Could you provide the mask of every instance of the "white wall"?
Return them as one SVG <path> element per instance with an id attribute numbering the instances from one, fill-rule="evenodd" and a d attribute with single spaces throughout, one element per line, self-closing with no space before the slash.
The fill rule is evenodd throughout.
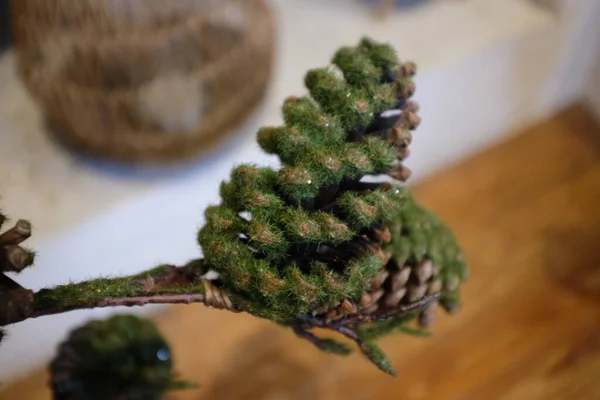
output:
<path id="1" fill-rule="evenodd" d="M 597 43 L 595 51 L 596 55 L 595 63 L 589 77 L 585 93 L 586 97 L 586 102 L 591 110 L 600 122 L 600 32 L 598 32 L 596 36 Z M 600 15 L 596 16 L 597 26 L 600 26 Z M 599 0 L 598 4 L 600 4 Z"/>
<path id="2" fill-rule="evenodd" d="M 580 99 L 587 101 L 593 111 L 600 117 L 600 1 L 596 0 L 531 0 L 537 4 L 548 7 L 557 17 L 558 24 L 553 35 L 543 39 L 547 47 L 555 46 L 559 49 L 556 53 L 555 70 L 556 75 L 552 86 L 547 89 L 548 98 Z"/>
<path id="3" fill-rule="evenodd" d="M 600 122 L 600 52 L 598 52 L 598 57 L 591 77 L 586 91 L 586 100 L 589 107 Z"/>

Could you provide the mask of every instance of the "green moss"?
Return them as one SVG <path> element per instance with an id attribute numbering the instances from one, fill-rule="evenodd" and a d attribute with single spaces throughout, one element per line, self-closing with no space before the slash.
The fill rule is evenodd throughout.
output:
<path id="1" fill-rule="evenodd" d="M 263 127 L 258 130 L 257 136 L 257 141 L 259 145 L 266 153 L 270 154 L 274 154 L 278 151 L 277 142 L 277 137 L 281 135 L 281 131 L 283 130 L 283 127 Z"/>
<path id="2" fill-rule="evenodd" d="M 452 231 L 432 212 L 419 205 L 412 196 L 406 193 L 406 199 L 399 213 L 397 213 L 390 224 L 392 235 L 392 242 L 386 246 L 386 250 L 390 251 L 397 262 L 415 264 L 425 259 L 430 259 L 439 271 L 438 275 L 445 286 L 459 286 L 468 276 L 469 272 L 461 249 Z M 460 306 L 459 289 L 453 289 L 451 293 L 445 294 L 441 303 L 447 310 L 455 309 Z"/>
<path id="3" fill-rule="evenodd" d="M 291 208 L 290 206 L 282 217 L 282 222 L 286 229 L 286 233 L 298 243 L 325 243 L 338 244 L 351 239 L 354 234 L 343 221 L 328 213 L 320 212 L 309 213 L 301 208 Z"/>
<path id="4" fill-rule="evenodd" d="M 138 275 L 114 278 L 99 278 L 77 283 L 73 283 L 40 290 L 34 294 L 34 310 L 39 311 L 50 309 L 64 308 L 68 309 L 75 306 L 85 304 L 92 304 L 107 298 L 121 298 L 141 296 L 144 292 L 144 290 L 141 280 L 146 279 L 160 275 L 164 273 L 168 267 L 166 266 L 160 266 Z"/>
<path id="5" fill-rule="evenodd" d="M 372 174 L 375 170 L 373 163 L 366 151 L 365 147 L 358 143 L 349 143 L 344 148 L 342 152 L 342 159 L 347 176 L 353 179 L 358 179 L 367 174 Z"/>
<path id="6" fill-rule="evenodd" d="M 241 164 L 232 170 L 231 175 L 231 181 L 236 190 L 250 190 L 267 191 L 274 186 L 277 175 L 275 171 L 270 168 L 261 167 L 251 164 Z"/>
<path id="7" fill-rule="evenodd" d="M 392 71 L 398 66 L 399 62 L 398 58 L 394 49 L 392 46 L 386 43 L 381 43 L 373 40 L 367 37 L 363 37 L 359 44 L 359 48 L 369 56 L 374 65 L 384 71 Z"/>
<path id="8" fill-rule="evenodd" d="M 283 259 L 287 254 L 290 244 L 286 238 L 284 232 L 275 224 L 270 222 L 269 219 L 261 216 L 255 216 L 248 224 L 248 229 L 244 231 L 249 239 L 249 245 L 262 252 L 269 261 L 275 261 Z"/>
<path id="9" fill-rule="evenodd" d="M 272 153 L 276 154 L 285 162 L 289 163 L 296 157 L 303 154 L 314 145 L 310 140 L 307 130 L 291 126 L 288 127 L 282 126 L 280 127 L 270 127 L 259 129 L 259 144 L 265 149 L 273 149 Z"/>
<path id="10" fill-rule="evenodd" d="M 319 104 L 325 112 L 338 116 L 343 128 L 350 129 L 368 125 L 374 111 L 369 101 L 370 98 L 367 90 L 362 90 L 347 84 L 330 68 L 311 69 L 306 75 L 305 80 L 306 87 L 309 89 L 311 95 Z"/>
<path id="11" fill-rule="evenodd" d="M 241 202 L 236 191 L 234 186 L 231 182 L 227 182 L 223 181 L 220 186 L 219 191 L 221 197 L 223 205 L 233 210 L 242 210 Z"/>
<path id="12" fill-rule="evenodd" d="M 337 201 L 341 208 L 348 217 L 347 219 L 351 222 L 354 229 L 361 229 L 371 225 L 379 218 L 379 210 L 373 205 L 369 203 L 359 195 L 351 192 L 345 192 Z"/>
<path id="13" fill-rule="evenodd" d="M 364 256 L 350 262 L 348 268 L 346 268 L 345 275 L 346 284 L 344 290 L 344 297 L 356 299 L 366 292 L 370 284 L 370 281 L 383 267 L 381 259 L 377 255 L 368 253 Z"/>
<path id="14" fill-rule="evenodd" d="M 141 293 L 142 288 L 139 282 L 130 278 L 100 278 L 79 283 L 74 283 L 41 290 L 36 293 L 34 299 L 34 308 L 38 310 L 54 308 L 67 308 L 71 305 L 84 304 L 90 304 L 108 297 L 116 298 L 119 297 L 133 297 Z"/>
<path id="15" fill-rule="evenodd" d="M 234 211 L 226 207 L 210 206 L 205 211 L 206 224 L 210 226 L 213 231 L 224 234 L 232 232 L 240 228 L 241 223 L 238 218 L 238 217 Z"/>
<path id="16" fill-rule="evenodd" d="M 369 158 L 373 166 L 373 173 L 378 174 L 384 174 L 390 171 L 394 167 L 397 152 L 395 148 L 386 142 L 376 137 L 368 137 L 362 144 L 363 151 Z"/>
<path id="17" fill-rule="evenodd" d="M 326 263 L 320 262 L 313 262 L 311 266 L 311 274 L 318 280 L 321 291 L 320 296 L 323 302 L 327 304 L 339 302 L 343 297 L 343 293 L 346 283 L 343 276 L 338 273 L 331 270 Z"/>
<path id="18" fill-rule="evenodd" d="M 307 305 L 312 304 L 317 300 L 319 291 L 318 283 L 314 277 L 310 275 L 305 275 L 300 269 L 295 266 L 289 266 L 286 270 L 286 290 L 299 302 Z"/>
<path id="19" fill-rule="evenodd" d="M 282 108 L 283 117 L 286 125 L 291 126 L 297 125 L 300 126 L 313 126 L 322 114 L 317 104 L 309 97 L 289 97 L 284 102 Z"/>
<path id="20" fill-rule="evenodd" d="M 317 195 L 321 182 L 318 182 L 316 177 L 311 172 L 309 166 L 299 165 L 301 166 L 295 166 L 283 167 L 279 172 L 278 176 L 279 186 L 285 195 L 297 204 L 300 204 L 302 200 L 313 198 Z"/>
<path id="21" fill-rule="evenodd" d="M 337 201 L 347 219 L 352 225 L 352 229 L 359 230 L 367 227 L 378 221 L 390 221 L 394 219 L 401 210 L 406 196 L 406 190 L 393 188 L 389 189 L 383 188 L 358 194 L 351 192 L 344 193 Z"/>
<path id="22" fill-rule="evenodd" d="M 335 54 L 332 60 L 333 64 L 337 65 L 344 74 L 346 81 L 355 86 L 369 86 L 378 82 L 381 75 L 381 70 L 374 65 L 366 52 L 362 52 L 360 48 L 350 47 L 341 47 Z"/>

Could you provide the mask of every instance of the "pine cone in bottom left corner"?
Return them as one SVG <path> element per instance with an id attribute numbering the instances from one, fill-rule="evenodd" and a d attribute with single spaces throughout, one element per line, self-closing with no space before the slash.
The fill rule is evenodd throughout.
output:
<path id="1" fill-rule="evenodd" d="M 132 315 L 117 315 L 105 320 L 94 320 L 72 331 L 68 339 L 59 346 L 57 355 L 50 365 L 50 385 L 53 392 L 53 400 L 104 400 L 108 399 L 121 400 L 161 400 L 167 391 L 177 388 L 185 388 L 187 384 L 175 381 L 169 346 L 153 323 Z"/>

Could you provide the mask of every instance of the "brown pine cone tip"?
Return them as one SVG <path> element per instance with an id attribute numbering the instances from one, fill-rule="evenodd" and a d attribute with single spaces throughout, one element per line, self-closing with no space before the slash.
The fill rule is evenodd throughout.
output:
<path id="1" fill-rule="evenodd" d="M 18 316 L 29 313 L 33 303 L 33 292 L 20 286 L 19 284 L 4 274 L 5 272 L 14 273 L 19 273 L 29 266 L 33 264 L 35 254 L 19 245 L 31 236 L 31 227 L 30 223 L 24 220 L 19 220 L 13 227 L 0 234 L 0 326 L 4 325 Z M 0 229 L 7 220 L 4 216 L 0 214 Z"/>
<path id="2" fill-rule="evenodd" d="M 19 245 L 31 236 L 31 226 L 29 222 L 24 220 L 18 220 L 14 226 L 0 235 L 0 271 L 5 272 L 20 272 L 31 265 L 33 254 Z"/>

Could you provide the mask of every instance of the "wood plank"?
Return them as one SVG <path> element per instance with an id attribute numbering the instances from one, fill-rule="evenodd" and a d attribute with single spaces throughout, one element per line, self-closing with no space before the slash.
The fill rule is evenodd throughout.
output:
<path id="1" fill-rule="evenodd" d="M 464 286 L 465 307 L 457 316 L 445 319 L 436 329 L 438 339 L 432 341 L 412 358 L 402 357 L 395 361 L 403 364 L 404 379 L 393 383 L 382 392 L 381 399 L 407 389 L 406 399 L 549 398 L 550 385 L 537 385 L 537 394 L 527 385 L 544 377 L 555 385 L 565 376 L 574 388 L 579 385 L 568 366 L 580 360 L 596 366 L 600 359 L 600 346 L 588 346 L 589 353 L 581 354 L 580 343 L 595 344 L 589 336 L 600 330 L 600 274 L 596 247 L 600 242 L 600 165 L 569 182 L 554 188 L 527 207 L 508 213 L 485 231 L 468 233 L 468 242 L 487 251 L 472 254 L 472 280 Z M 592 369 L 580 375 L 582 385 L 594 384 L 600 390 L 600 381 L 590 381 Z M 529 397 L 501 396 L 515 390 L 517 394 L 521 387 L 527 388 Z M 562 256 L 558 259 L 555 253 L 558 247 Z"/>
<path id="2" fill-rule="evenodd" d="M 600 138 L 598 125 L 583 107 L 573 107 L 506 143 L 475 156 L 455 167 L 435 175 L 432 179 L 417 186 L 416 190 L 422 203 L 436 210 L 444 218 L 453 223 L 459 222 L 457 229 L 466 224 L 484 225 L 491 219 L 497 218 L 500 213 L 521 206 L 525 206 L 532 197 L 538 196 L 550 187 L 566 182 L 597 163 L 600 156 Z M 418 146 L 418 134 L 413 142 Z M 452 217 L 462 216 L 456 220 Z"/>
<path id="3" fill-rule="evenodd" d="M 384 339 L 381 343 L 399 372 L 399 377 L 394 379 L 379 372 L 357 354 L 346 358 L 323 354 L 278 326 L 252 317 L 205 309 L 198 305 L 175 307 L 158 319 L 161 328 L 172 344 L 177 367 L 182 375 L 199 383 L 201 388 L 173 395 L 175 399 L 388 399 L 600 399 L 600 302 L 600 134 L 600 129 L 582 108 L 575 107 L 515 138 L 442 173 L 415 188 L 417 197 L 436 212 L 453 227 L 463 246 L 472 271 L 471 279 L 464 286 L 464 308 L 455 316 L 440 315 L 431 339 L 397 336 Z M 48 399 L 45 372 L 41 372 L 0 392 L 0 399 Z"/>

